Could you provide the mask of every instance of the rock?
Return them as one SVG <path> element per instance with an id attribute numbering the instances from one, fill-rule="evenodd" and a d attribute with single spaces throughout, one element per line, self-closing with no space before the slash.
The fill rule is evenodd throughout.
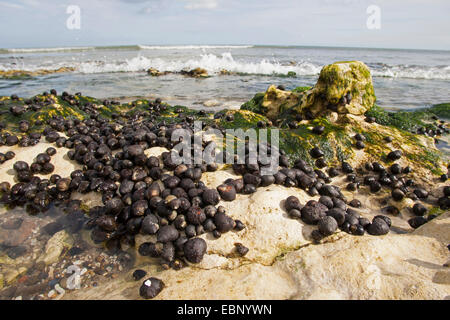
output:
<path id="1" fill-rule="evenodd" d="M 148 69 L 147 72 L 148 75 L 156 77 L 157 76 L 159 76 L 167 74 L 167 72 L 161 72 L 158 70 L 152 67 Z"/>
<path id="2" fill-rule="evenodd" d="M 297 105 L 300 103 L 300 98 L 301 94 L 289 91 L 286 91 L 278 89 L 273 85 L 269 87 L 264 95 L 261 106 L 265 116 L 272 120 L 276 120 L 279 114 L 285 110 Z"/>
<path id="3" fill-rule="evenodd" d="M 38 258 L 37 262 L 41 261 L 48 265 L 58 261 L 59 257 L 65 248 L 69 249 L 73 244 L 73 240 L 71 236 L 64 230 L 63 230 L 56 233 L 49 239 L 47 243 L 43 254 Z"/>
<path id="4" fill-rule="evenodd" d="M 381 238 L 367 236 L 359 237 L 356 243 L 353 237 L 347 236 L 340 240 L 323 244 L 319 246 L 309 246 L 297 251 L 288 253 L 282 261 L 278 261 L 275 265 L 280 268 L 287 268 L 294 278 L 297 285 L 297 290 L 292 299 L 305 299 L 314 298 L 318 296 L 322 299 L 334 299 L 337 295 L 341 299 L 443 299 L 450 294 L 448 285 L 435 283 L 434 278 L 438 267 L 430 268 L 430 264 L 437 266 L 445 262 L 447 258 L 447 253 L 443 245 L 434 238 L 429 229 L 426 233 L 431 236 L 405 235 L 389 235 Z"/>
<path id="5" fill-rule="evenodd" d="M 363 63 L 359 61 L 354 61 L 350 62 L 338 62 L 324 67 L 321 71 L 318 81 L 315 86 L 312 93 L 307 96 L 300 109 L 309 108 L 314 115 L 321 112 L 328 106 L 325 104 L 338 105 L 337 109 L 338 113 L 348 113 L 356 115 L 362 115 L 375 103 L 375 96 L 369 68 Z M 322 96 L 326 97 L 323 100 Z"/>
<path id="6" fill-rule="evenodd" d="M 189 71 L 181 71 L 181 74 L 187 75 L 196 78 L 204 78 L 209 77 L 208 73 L 206 69 L 200 68 L 199 67 L 194 69 L 193 69 Z"/>
<path id="7" fill-rule="evenodd" d="M 27 272 L 27 268 L 22 266 L 23 267 L 20 267 L 12 269 L 7 269 L 4 275 L 4 282 L 9 285 L 13 283 L 18 277 L 26 273 Z"/>
<path id="8" fill-rule="evenodd" d="M 64 73 L 71 72 L 75 71 L 75 68 L 69 67 L 59 67 L 61 68 L 51 70 L 47 69 L 39 69 L 35 71 L 15 70 L 11 70 L 3 71 L 5 70 L 0 70 L 0 77 L 6 78 L 7 79 L 12 78 L 12 79 L 33 77 L 55 73 Z"/>
<path id="9" fill-rule="evenodd" d="M 34 228 L 36 228 L 37 224 L 36 220 L 27 218 L 23 220 L 18 229 L 5 229 L 1 230 L 0 235 L 0 244 L 9 247 L 15 247 L 20 245 L 26 241 L 32 234 Z"/>
<path id="10" fill-rule="evenodd" d="M 357 61 L 349 62 L 338 62 L 325 66 L 321 71 L 316 85 L 311 89 L 305 92 L 295 92 L 279 90 L 274 86 L 270 86 L 264 95 L 261 105 L 260 111 L 270 119 L 275 120 L 279 114 L 291 108 L 300 114 L 305 114 L 308 112 L 315 117 L 321 115 L 329 114 L 332 111 L 341 114 L 345 114 L 362 115 L 374 105 L 375 101 L 375 97 L 370 70 L 363 62 Z"/>
<path id="11" fill-rule="evenodd" d="M 23 219 L 21 218 L 14 218 L 10 219 L 0 225 L 1 228 L 9 230 L 14 230 L 18 229 L 22 225 Z"/>
<path id="12" fill-rule="evenodd" d="M 156 297 L 162 299 L 324 299 L 338 298 L 343 299 L 442 299 L 449 295 L 448 285 L 434 282 L 434 277 L 439 270 L 429 265 L 442 266 L 448 259 L 447 245 L 450 241 L 448 226 L 450 222 L 450 213 L 445 213 L 424 225 L 413 233 L 401 234 L 390 233 L 382 237 L 363 236 L 358 238 L 341 232 L 328 237 L 326 242 L 313 246 L 300 243 L 300 247 L 294 248 L 290 243 L 290 250 L 282 249 L 283 259 L 275 259 L 275 255 L 262 253 L 261 248 L 266 248 L 274 252 L 273 244 L 285 247 L 293 237 L 303 233 L 307 227 L 291 228 L 302 223 L 288 219 L 289 224 L 285 224 L 275 213 L 279 209 L 281 201 L 291 195 L 299 197 L 302 202 L 306 202 L 303 193 L 293 192 L 280 186 L 271 186 L 270 192 L 260 190 L 250 196 L 252 200 L 250 206 L 252 214 L 248 214 L 246 206 L 241 206 L 249 200 L 238 195 L 237 201 L 224 203 L 230 208 L 234 205 L 242 211 L 242 218 L 249 227 L 240 240 L 234 232 L 226 233 L 218 240 L 207 240 L 209 253 L 205 255 L 203 261 L 194 268 L 184 268 L 178 271 L 173 270 L 157 271 L 157 267 L 145 263 L 141 268 L 153 276 L 164 280 L 167 287 Z M 66 294 L 65 299 L 136 299 L 140 297 L 134 282 L 128 274 L 95 287 Z M 233 248 L 236 242 L 245 243 L 251 250 L 245 255 L 248 265 L 231 264 L 233 259 L 225 259 L 224 255 Z M 287 237 L 281 242 L 276 242 L 283 235 Z M 369 203 L 365 203 L 365 208 L 369 207 Z M 257 239 L 263 234 L 263 238 Z"/>
<path id="13" fill-rule="evenodd" d="M 233 72 L 225 69 L 221 69 L 219 73 L 221 75 L 230 75 L 234 74 Z"/>

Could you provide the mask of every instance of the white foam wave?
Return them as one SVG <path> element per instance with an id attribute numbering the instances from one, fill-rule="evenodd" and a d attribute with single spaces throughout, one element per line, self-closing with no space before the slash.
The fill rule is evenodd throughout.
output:
<path id="1" fill-rule="evenodd" d="M 186 50 L 207 49 L 236 49 L 251 48 L 254 46 L 250 45 L 195 45 L 173 46 L 154 46 L 142 45 L 138 45 L 139 48 L 146 50 Z"/>
<path id="2" fill-rule="evenodd" d="M 166 71 L 175 72 L 183 70 L 193 69 L 198 67 L 206 69 L 211 74 L 218 73 L 224 69 L 231 72 L 249 74 L 262 74 L 266 75 L 277 74 L 286 74 L 291 71 L 296 72 L 297 75 L 317 75 L 320 71 L 321 67 L 308 62 L 302 62 L 292 65 L 284 65 L 275 61 L 262 60 L 258 62 L 253 62 L 237 61 L 232 57 L 231 53 L 224 53 L 220 56 L 209 54 L 202 54 L 199 59 L 191 59 L 183 61 L 179 60 L 174 60 L 168 61 L 161 58 L 150 59 L 144 56 L 140 56 L 120 62 L 108 63 L 90 62 L 81 64 L 77 69 L 79 72 L 86 73 L 117 72 L 133 72 L 145 70 L 151 67 L 161 71 Z"/>
<path id="3" fill-rule="evenodd" d="M 89 74 L 100 73 L 129 72 L 140 72 L 152 68 L 162 71 L 178 72 L 182 70 L 190 70 L 198 67 L 206 69 L 210 75 L 221 73 L 219 72 L 224 69 L 231 72 L 241 74 L 280 75 L 285 75 L 289 72 L 294 72 L 299 76 L 317 76 L 323 66 L 309 61 L 301 61 L 294 63 L 282 63 L 278 61 L 264 59 L 257 61 L 251 61 L 240 59 L 235 59 L 230 52 L 226 52 L 219 55 L 205 53 L 193 58 L 179 59 L 177 60 L 158 57 L 156 58 L 149 58 L 142 54 L 130 59 L 124 59 L 107 61 L 99 60 L 83 62 L 77 62 L 73 60 L 56 62 L 50 61 L 44 62 L 37 65 L 28 65 L 19 60 L 17 64 L 8 64 L 0 65 L 0 70 L 19 69 L 29 71 L 34 71 L 40 69 L 56 69 L 60 67 L 73 67 L 77 72 Z M 371 69 L 372 77 L 424 79 L 450 80 L 450 66 L 433 67 L 427 66 L 413 66 L 399 65 L 395 66 L 383 65 L 374 65 Z"/>
<path id="4" fill-rule="evenodd" d="M 450 66 L 435 67 L 413 66 L 405 66 L 402 65 L 398 66 L 384 66 L 380 69 L 373 68 L 371 71 L 372 72 L 372 76 L 376 77 L 399 78 L 422 79 L 445 80 L 450 80 Z"/>

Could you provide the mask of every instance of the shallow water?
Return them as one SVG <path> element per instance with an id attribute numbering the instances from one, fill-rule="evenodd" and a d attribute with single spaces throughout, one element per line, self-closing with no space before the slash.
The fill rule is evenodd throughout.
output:
<path id="1" fill-rule="evenodd" d="M 258 92 L 265 91 L 270 84 L 283 84 L 289 89 L 299 86 L 314 86 L 322 66 L 336 61 L 361 60 L 371 68 L 378 104 L 389 109 L 410 109 L 450 101 L 449 85 L 450 81 L 450 51 L 400 50 L 339 48 L 248 46 L 126 46 L 124 47 L 90 47 L 66 49 L 61 48 L 47 49 L 0 49 L 0 70 L 18 69 L 32 71 L 43 69 L 51 70 L 61 67 L 74 67 L 76 72 L 63 74 L 52 74 L 27 80 L 0 80 L 0 95 L 9 95 L 13 93 L 27 97 L 54 88 L 60 91 L 79 92 L 100 98 L 111 98 L 137 96 L 149 96 L 160 97 L 172 104 L 181 104 L 197 108 L 215 105 L 217 109 L 238 107 Z M 159 77 L 149 77 L 145 71 L 151 67 L 164 71 L 179 71 L 198 67 L 205 68 L 212 77 L 205 79 L 192 79 L 179 75 L 171 74 Z M 222 69 L 237 73 L 237 75 L 218 75 Z M 296 77 L 291 78 L 286 76 L 289 71 L 295 71 Z"/>

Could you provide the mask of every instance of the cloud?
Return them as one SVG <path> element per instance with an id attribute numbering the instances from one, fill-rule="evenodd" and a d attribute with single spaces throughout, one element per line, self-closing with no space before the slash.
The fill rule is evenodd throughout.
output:
<path id="1" fill-rule="evenodd" d="M 204 9 L 213 9 L 217 7 L 219 5 L 218 4 L 217 0 L 185 0 L 183 1 L 187 2 L 184 8 L 189 10 Z"/>

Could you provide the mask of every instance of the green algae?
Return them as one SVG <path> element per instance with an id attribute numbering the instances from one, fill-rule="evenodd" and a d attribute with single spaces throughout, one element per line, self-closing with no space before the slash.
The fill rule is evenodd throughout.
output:
<path id="1" fill-rule="evenodd" d="M 413 132 L 421 127 L 428 129 L 436 129 L 437 127 L 433 118 L 433 117 L 450 118 L 450 104 L 440 104 L 429 108 L 410 111 L 404 111 L 390 112 L 377 105 L 374 106 L 366 112 L 366 116 L 374 117 L 376 122 L 381 125 L 394 127 L 406 131 Z"/>
<path id="2" fill-rule="evenodd" d="M 291 91 L 293 92 L 302 93 L 307 91 L 311 89 L 313 87 L 305 86 L 300 86 L 295 88 Z"/>
<path id="3" fill-rule="evenodd" d="M 444 173 L 440 167 L 439 164 L 442 154 L 442 153 L 438 151 L 434 151 L 430 150 L 423 146 L 421 146 L 422 152 L 418 153 L 406 153 L 406 158 L 411 161 L 416 163 L 421 166 L 426 168 L 436 175 L 440 175 Z"/>
<path id="4" fill-rule="evenodd" d="M 422 109 L 422 111 L 434 114 L 436 116 L 445 119 L 450 119 L 450 103 L 441 103 L 443 104 L 438 104 L 434 105 L 430 108 L 424 109 Z"/>
<path id="5" fill-rule="evenodd" d="M 242 105 L 241 105 L 240 109 L 244 110 L 248 110 L 256 113 L 263 114 L 265 110 L 264 109 L 261 105 L 265 94 L 263 93 L 256 93 L 254 97 L 253 98 Z"/>
<path id="6" fill-rule="evenodd" d="M 151 101 L 142 99 L 119 105 L 103 105 L 101 101 L 91 97 L 81 96 L 73 97 L 79 106 L 71 104 L 59 97 L 51 96 L 56 103 L 46 105 L 36 112 L 31 110 L 18 117 L 13 116 L 8 109 L 14 105 L 25 105 L 25 100 L 21 99 L 14 101 L 7 97 L 0 97 L 0 121 L 7 123 L 7 130 L 18 132 L 18 124 L 20 120 L 28 120 L 33 124 L 36 119 L 45 121 L 55 116 L 62 116 L 66 118 L 77 118 L 81 120 L 90 117 L 81 109 L 84 105 L 89 104 L 99 111 L 101 116 L 109 119 L 115 114 L 120 116 L 141 113 L 142 119 L 149 118 L 156 122 L 177 123 L 183 120 L 184 116 L 190 116 L 192 120 L 202 121 L 206 125 L 217 124 L 218 128 L 229 129 L 255 129 L 259 138 L 260 132 L 257 124 L 260 120 L 269 124 L 267 129 L 268 135 L 267 140 L 270 141 L 273 129 L 279 130 L 280 148 L 285 151 L 291 163 L 300 158 L 313 165 L 314 161 L 308 153 L 314 147 L 319 147 L 324 153 L 324 160 L 330 165 L 334 165 L 351 158 L 355 155 L 354 146 L 355 140 L 348 135 L 350 131 L 362 133 L 366 138 L 366 147 L 364 151 L 372 157 L 388 163 L 386 156 L 392 149 L 383 141 L 385 134 L 375 131 L 366 132 L 343 118 L 336 123 L 332 123 L 326 117 L 319 117 L 312 120 L 299 122 L 297 129 L 291 129 L 285 125 L 293 118 L 292 110 L 286 109 L 280 116 L 281 122 L 279 126 L 271 126 L 268 118 L 261 114 L 247 109 L 258 109 L 264 94 L 259 92 L 249 103 L 243 104 L 250 108 L 243 108 L 239 110 L 221 110 L 214 119 L 212 113 L 203 113 L 183 106 L 163 104 L 160 112 L 153 114 L 150 106 Z M 434 174 L 441 174 L 440 163 L 441 156 L 439 151 L 426 147 L 417 136 L 403 129 L 409 123 L 401 121 L 418 121 L 409 119 L 411 114 L 398 116 L 397 113 L 390 114 L 377 106 L 370 109 L 368 113 L 376 114 L 377 120 L 399 130 L 401 140 L 392 142 L 391 147 L 402 148 L 403 143 L 414 147 L 414 152 L 404 152 L 406 159 L 415 164 L 428 169 Z M 422 111 L 428 116 L 436 115 L 433 112 L 445 112 L 447 107 L 439 105 L 432 112 Z M 324 132 L 320 135 L 313 134 L 311 128 L 319 125 L 324 126 Z M 37 95 L 30 100 L 45 101 L 48 97 Z M 227 114 L 233 114 L 235 120 L 229 121 L 225 120 Z M 45 126 L 34 126 L 31 131 L 40 131 Z M 309 87 L 302 87 L 296 91 L 306 92 Z"/>
<path id="7" fill-rule="evenodd" d="M 19 131 L 19 123 L 21 120 L 25 120 L 29 121 L 32 127 L 30 132 L 39 131 L 44 128 L 33 124 L 38 120 L 45 122 L 55 116 L 62 116 L 65 118 L 77 118 L 81 120 L 86 118 L 88 115 L 76 106 L 72 106 L 61 98 L 53 96 L 55 103 L 45 105 L 35 112 L 29 107 L 26 112 L 20 116 L 15 116 L 9 112 L 9 109 L 14 106 L 25 106 L 25 101 L 22 99 L 16 100 L 12 100 L 7 97 L 5 100 L 4 96 L 1 100 L 3 104 L 0 107 L 0 121 L 6 124 L 6 129 L 13 132 Z M 44 101 L 48 98 L 42 95 L 37 95 L 30 100 L 35 101 Z"/>
<path id="8" fill-rule="evenodd" d="M 222 117 L 219 122 L 220 127 L 227 129 L 236 129 L 238 128 L 245 129 L 253 128 L 258 129 L 257 124 L 259 121 L 268 122 L 270 121 L 264 116 L 249 110 L 222 110 L 217 114 Z M 230 115 L 232 114 L 234 118 L 233 121 L 228 121 L 225 119 L 225 115 Z"/>
<path id="9" fill-rule="evenodd" d="M 434 215 L 438 216 L 441 215 L 441 214 L 446 212 L 446 211 L 441 209 L 438 207 L 433 207 L 428 211 L 428 215 Z"/>

